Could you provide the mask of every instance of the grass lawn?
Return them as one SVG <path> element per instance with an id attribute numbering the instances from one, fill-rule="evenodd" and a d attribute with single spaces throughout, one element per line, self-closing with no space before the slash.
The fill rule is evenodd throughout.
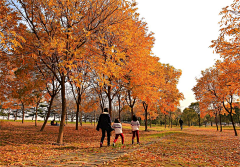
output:
<path id="1" fill-rule="evenodd" d="M 129 124 L 123 124 L 123 129 L 125 144 L 121 145 L 121 139 L 119 138 L 115 147 L 106 147 L 106 138 L 102 148 L 98 147 L 101 136 L 101 132 L 96 131 L 94 126 L 89 123 L 85 124 L 77 130 L 75 130 L 75 124 L 69 123 L 65 126 L 64 133 L 64 146 L 55 145 L 57 139 L 59 127 L 50 126 L 50 122 L 46 127 L 44 131 L 40 133 L 40 129 L 43 122 L 39 122 L 36 128 L 34 121 L 27 121 L 23 124 L 20 122 L 0 121 L 0 166 L 90 166 L 240 166 L 240 137 L 234 135 L 232 127 L 223 127 L 223 132 L 217 132 L 215 127 L 184 127 L 182 132 L 179 127 L 168 128 L 155 126 L 151 128 L 148 127 L 149 131 L 145 132 L 142 126 L 140 130 L 140 145 L 137 144 L 131 145 L 131 130 Z M 111 138 L 111 144 L 114 138 L 114 131 Z M 240 135 L 240 130 L 238 126 L 238 134 Z"/>

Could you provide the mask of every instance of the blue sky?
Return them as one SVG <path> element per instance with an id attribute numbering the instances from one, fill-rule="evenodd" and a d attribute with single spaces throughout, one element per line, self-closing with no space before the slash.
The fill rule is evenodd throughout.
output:
<path id="1" fill-rule="evenodd" d="M 155 33 L 156 41 L 153 50 L 154 55 L 160 57 L 160 62 L 169 64 L 183 71 L 177 88 L 185 95 L 185 100 L 180 102 L 180 107 L 182 110 L 190 105 L 190 103 L 196 101 L 193 93 L 191 89 L 196 85 L 195 77 L 200 77 L 201 71 L 214 65 L 215 60 L 220 59 L 219 55 L 213 53 L 213 49 L 209 48 L 211 41 L 217 39 L 220 27 L 218 23 L 221 19 L 220 12 L 223 7 L 232 5 L 233 0 L 203 0 L 199 1 L 195 0 L 142 0 L 137 0 L 140 16 L 148 23 L 149 30 Z"/>

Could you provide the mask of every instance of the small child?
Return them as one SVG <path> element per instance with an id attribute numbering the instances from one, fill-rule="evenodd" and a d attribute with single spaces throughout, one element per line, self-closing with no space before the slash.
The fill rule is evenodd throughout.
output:
<path id="1" fill-rule="evenodd" d="M 133 116 L 133 120 L 131 121 L 132 133 L 133 134 L 132 139 L 132 144 L 134 144 L 134 142 L 135 134 L 137 137 L 137 144 L 141 144 L 139 142 L 139 128 L 140 126 L 139 121 L 138 121 L 136 116 L 134 114 Z"/>
<path id="2" fill-rule="evenodd" d="M 112 127 L 115 131 L 115 140 L 113 142 L 113 146 L 115 146 L 115 142 L 116 142 L 120 134 L 122 140 L 122 144 L 124 144 L 124 137 L 122 131 L 122 126 L 119 120 L 120 119 L 115 119 L 114 123 Z"/>

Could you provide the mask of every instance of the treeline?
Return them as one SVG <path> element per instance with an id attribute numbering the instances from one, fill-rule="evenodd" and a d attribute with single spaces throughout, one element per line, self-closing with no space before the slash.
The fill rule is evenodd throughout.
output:
<path id="1" fill-rule="evenodd" d="M 113 107 L 117 107 L 120 118 L 122 110 L 128 110 L 131 115 L 135 114 L 145 120 L 146 131 L 148 117 L 155 118 L 161 113 L 174 112 L 183 96 L 176 87 L 182 71 L 167 64 L 160 63 L 158 58 L 152 54 L 152 48 L 154 44 L 154 37 L 152 32 L 148 32 L 147 23 L 140 19 L 135 1 L 125 0 L 73 0 L 69 1 L 61 0 L 42 0 L 38 1 L 26 0 L 1 0 L 0 5 L 0 34 L 1 40 L 0 51 L 0 75 L 1 85 L 0 99 L 4 111 L 10 110 L 21 111 L 22 123 L 24 123 L 25 111 L 34 107 L 35 123 L 37 127 L 37 118 L 41 102 L 47 102 L 47 109 L 44 123 L 41 130 L 43 130 L 51 113 L 56 111 L 56 107 L 60 111 L 61 119 L 57 143 L 63 143 L 63 133 L 67 112 L 73 111 L 76 119 L 76 130 L 83 111 L 87 113 L 101 111 L 107 106 L 112 116 Z"/>
<path id="2" fill-rule="evenodd" d="M 182 120 L 183 120 L 185 125 L 190 126 L 205 126 L 205 127 L 210 125 L 211 126 L 215 125 L 217 129 L 217 130 L 222 131 L 222 126 L 232 126 L 232 121 L 231 123 L 230 115 L 225 113 L 226 114 L 220 114 L 220 115 L 212 113 L 213 112 L 206 113 L 200 109 L 199 102 L 192 102 L 188 107 L 184 109 L 181 115 Z M 233 115 L 232 114 L 233 120 L 233 121 L 239 125 L 240 125 L 240 109 L 237 107 L 234 108 L 235 111 Z"/>

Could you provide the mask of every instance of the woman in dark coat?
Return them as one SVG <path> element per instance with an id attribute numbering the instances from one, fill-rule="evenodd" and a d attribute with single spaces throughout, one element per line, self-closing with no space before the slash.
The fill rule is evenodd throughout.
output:
<path id="1" fill-rule="evenodd" d="M 105 132 L 107 132 L 107 138 L 108 146 L 110 146 L 110 135 L 112 130 L 111 123 L 110 114 L 109 116 L 108 110 L 106 107 L 101 115 L 100 115 L 97 127 L 98 128 L 96 128 L 98 132 L 101 127 L 102 131 L 102 135 L 100 145 L 100 147 L 102 147 L 105 136 Z"/>

